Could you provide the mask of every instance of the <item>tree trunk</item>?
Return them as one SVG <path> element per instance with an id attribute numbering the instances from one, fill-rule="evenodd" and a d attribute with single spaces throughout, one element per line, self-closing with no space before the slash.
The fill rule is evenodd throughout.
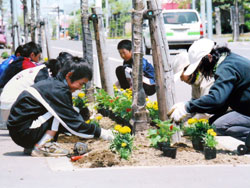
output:
<path id="1" fill-rule="evenodd" d="M 167 119 L 167 113 L 175 102 L 174 82 L 173 75 L 173 71 L 169 59 L 169 52 L 168 43 L 166 39 L 165 30 L 164 26 L 162 13 L 158 11 L 162 5 L 158 2 L 160 1 L 152 0 L 148 1 L 148 5 L 149 9 L 154 10 L 155 17 L 149 20 L 152 49 L 153 62 L 155 70 L 156 80 L 157 97 L 159 112 L 159 118 L 163 121 Z"/>
<path id="2" fill-rule="evenodd" d="M 50 50 L 51 52 L 50 47 L 50 43 L 49 38 L 50 40 L 49 31 L 48 24 L 48 20 L 45 21 L 44 19 L 44 32 L 46 45 L 47 56 L 49 60 L 50 58 L 50 53 L 51 55 Z"/>
<path id="3" fill-rule="evenodd" d="M 14 21 L 14 14 L 13 10 L 14 12 L 13 5 L 13 0 L 10 1 L 11 15 L 11 29 L 12 43 L 13 44 L 12 47 L 12 54 L 14 54 L 15 50 L 15 36 Z"/>
<path id="4" fill-rule="evenodd" d="M 36 0 L 36 9 L 37 21 L 37 25 L 36 23 L 38 30 L 38 43 L 42 48 L 43 44 L 42 46 L 43 43 L 42 38 L 42 28 L 41 28 L 42 26 L 40 24 L 41 20 L 40 15 L 40 0 Z"/>
<path id="5" fill-rule="evenodd" d="M 82 35 L 83 53 L 83 58 L 85 58 L 88 62 L 92 68 L 93 71 L 93 55 L 92 42 L 91 31 L 90 33 L 89 23 L 88 4 L 88 0 L 82 0 L 80 1 L 81 11 L 81 15 L 82 31 Z M 87 96 L 89 101 L 93 101 L 94 100 L 93 93 L 93 81 L 89 81 L 86 85 L 87 92 Z"/>
<path id="6" fill-rule="evenodd" d="M 0 0 L 0 4 L 1 18 L 2 18 L 1 23 L 1 30 L 4 31 L 3 24 L 3 19 L 4 15 L 3 10 L 3 2 L 4 1 Z"/>
<path id="7" fill-rule="evenodd" d="M 221 19 L 220 8 L 219 7 L 215 7 L 216 22 L 216 35 L 221 36 Z"/>
<path id="8" fill-rule="evenodd" d="M 108 67 L 108 62 L 106 50 L 106 46 L 104 33 L 103 29 L 102 14 L 101 10 L 98 6 L 97 8 L 92 8 L 92 13 L 97 15 L 98 16 L 97 19 L 92 19 L 94 27 L 95 33 L 95 37 L 97 52 L 98 57 L 100 74 L 102 87 L 110 96 L 112 93 L 112 88 L 108 88 L 107 78 L 108 72 L 109 71 L 107 65 Z"/>
<path id="9" fill-rule="evenodd" d="M 143 13 L 144 7 L 143 0 L 133 0 L 133 6 L 134 10 L 132 14 L 132 40 L 133 62 L 132 79 L 133 87 L 133 93 L 132 114 L 133 128 L 133 132 L 140 131 L 144 130 L 148 128 L 149 116 L 148 112 L 147 112 L 145 107 L 146 103 L 146 97 L 145 92 L 143 88 L 143 83 L 142 79 L 143 77 L 142 56 L 143 58 L 142 49 L 142 42 L 143 40 L 142 35 Z"/>
<path id="10" fill-rule="evenodd" d="M 31 21 L 30 25 L 31 31 L 31 40 L 34 42 L 36 42 L 35 35 L 35 13 L 34 4 L 34 0 L 31 0 Z"/>
<path id="11" fill-rule="evenodd" d="M 28 30 L 27 26 L 28 22 L 28 13 L 27 4 L 27 0 L 23 0 L 22 3 L 23 1 L 23 13 L 24 27 L 24 33 L 25 41 L 23 42 L 27 43 L 28 41 Z"/>

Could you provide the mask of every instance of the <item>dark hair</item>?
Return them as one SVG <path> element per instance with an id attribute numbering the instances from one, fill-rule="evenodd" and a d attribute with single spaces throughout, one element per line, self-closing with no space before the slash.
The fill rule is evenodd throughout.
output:
<path id="1" fill-rule="evenodd" d="M 61 61 L 62 65 L 63 64 L 68 60 L 71 60 L 74 56 L 71 54 L 67 52 L 60 52 L 57 58 L 57 60 Z"/>
<path id="2" fill-rule="evenodd" d="M 118 50 L 123 49 L 127 49 L 125 50 L 131 51 L 132 49 L 132 42 L 129 40 L 123 40 L 119 42 L 117 48 Z"/>
<path id="3" fill-rule="evenodd" d="M 50 72 L 51 72 L 53 77 L 55 77 L 61 68 L 62 67 L 62 63 L 56 59 L 51 59 L 47 62 L 43 64 L 45 64 L 48 69 L 49 67 Z"/>
<path id="4" fill-rule="evenodd" d="M 231 50 L 229 48 L 225 47 L 218 47 L 214 49 L 209 53 L 212 55 L 212 62 L 209 61 L 209 59 L 208 55 L 207 55 L 203 57 L 199 66 L 199 69 L 202 74 L 203 74 L 206 79 L 208 79 L 213 76 L 214 76 L 214 68 L 219 59 L 222 55 L 224 53 L 230 54 L 231 52 Z"/>
<path id="5" fill-rule="evenodd" d="M 86 78 L 90 81 L 92 80 L 92 76 L 93 76 L 92 70 L 89 64 L 85 59 L 74 56 L 71 60 L 67 60 L 62 68 L 60 72 L 64 78 L 69 72 L 73 72 L 72 76 L 70 78 L 72 82 L 73 82 L 80 79 L 85 78 Z"/>
<path id="6" fill-rule="evenodd" d="M 42 53 L 42 49 L 40 45 L 33 42 L 30 42 L 23 45 L 23 47 L 22 54 L 23 52 L 22 56 L 25 57 L 30 57 L 31 53 L 35 53 L 33 54 L 37 55 L 41 53 Z"/>
<path id="7" fill-rule="evenodd" d="M 16 57 L 17 53 L 20 53 L 21 56 L 23 56 L 23 45 L 19 45 L 16 49 L 15 51 L 15 55 Z"/>

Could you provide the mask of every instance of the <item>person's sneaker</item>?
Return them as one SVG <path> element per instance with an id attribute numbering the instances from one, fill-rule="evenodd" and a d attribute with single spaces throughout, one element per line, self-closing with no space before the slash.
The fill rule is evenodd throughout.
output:
<path id="1" fill-rule="evenodd" d="M 31 155 L 33 148 L 24 148 L 23 154 L 24 153 L 26 155 Z"/>
<path id="2" fill-rule="evenodd" d="M 31 156 L 36 157 L 54 157 L 65 156 L 69 154 L 69 151 L 60 147 L 58 143 L 54 142 L 48 142 L 46 143 L 42 146 L 38 147 L 34 147 L 34 148 L 31 153 Z"/>

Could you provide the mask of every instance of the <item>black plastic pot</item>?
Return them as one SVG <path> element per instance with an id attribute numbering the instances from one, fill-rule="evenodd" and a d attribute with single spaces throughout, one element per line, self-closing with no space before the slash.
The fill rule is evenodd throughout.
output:
<path id="1" fill-rule="evenodd" d="M 176 147 L 162 147 L 163 155 L 167 157 L 169 157 L 173 159 L 177 158 L 176 157 L 177 149 Z"/>
<path id="2" fill-rule="evenodd" d="M 204 155 L 206 160 L 208 160 L 216 158 L 216 148 L 214 148 L 204 147 Z"/>
<path id="3" fill-rule="evenodd" d="M 192 145 L 195 150 L 202 151 L 204 150 L 204 144 L 202 138 L 198 137 L 196 137 L 192 139 Z"/>
<path id="4" fill-rule="evenodd" d="M 162 151 L 162 148 L 165 147 L 169 147 L 169 144 L 166 142 L 157 142 L 158 149 Z"/>

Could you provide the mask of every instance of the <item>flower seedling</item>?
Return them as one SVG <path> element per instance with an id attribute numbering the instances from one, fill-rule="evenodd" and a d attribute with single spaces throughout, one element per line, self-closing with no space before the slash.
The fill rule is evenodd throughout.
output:
<path id="1" fill-rule="evenodd" d="M 128 160 L 128 159 L 132 152 L 133 146 L 133 141 L 134 137 L 129 133 L 131 133 L 131 129 L 127 126 L 122 127 L 121 125 L 116 125 L 113 132 L 115 137 L 110 146 L 110 149 L 115 152 L 119 153 L 121 158 Z"/>

